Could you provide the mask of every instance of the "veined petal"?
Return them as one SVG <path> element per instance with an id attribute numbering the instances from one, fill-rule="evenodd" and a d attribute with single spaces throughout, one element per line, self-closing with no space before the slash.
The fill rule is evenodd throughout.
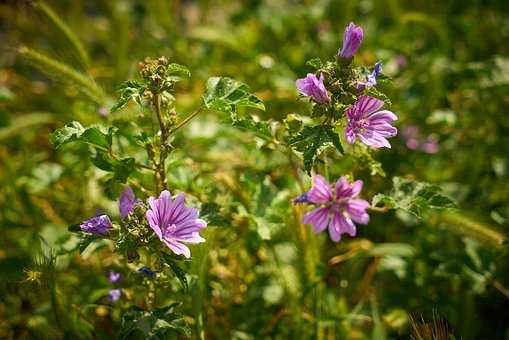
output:
<path id="1" fill-rule="evenodd" d="M 353 237 L 356 235 L 356 227 L 352 220 L 348 217 L 344 216 L 341 216 L 344 218 L 339 219 L 340 225 L 340 229 L 342 234 L 345 233 Z"/>
<path id="2" fill-rule="evenodd" d="M 185 245 L 179 242 L 173 240 L 169 241 L 164 239 L 164 243 L 177 255 L 182 255 L 186 257 L 186 258 L 190 258 L 191 257 L 191 253 L 189 248 Z"/>
<path id="3" fill-rule="evenodd" d="M 337 242 L 339 242 L 341 238 L 341 226 L 342 222 L 340 221 L 345 218 L 340 213 L 336 212 L 333 217 L 328 229 L 329 235 L 332 241 Z"/>
<path id="4" fill-rule="evenodd" d="M 146 213 L 146 217 L 149 223 L 149 225 L 154 231 L 159 238 L 163 237 L 162 236 L 162 232 L 160 227 L 159 226 L 159 221 L 157 218 L 157 212 L 152 210 L 148 210 Z"/>
<path id="5" fill-rule="evenodd" d="M 398 118 L 393 112 L 386 110 L 382 110 L 374 113 L 369 116 L 369 120 L 372 122 L 379 120 L 390 122 L 397 120 L 398 120 Z"/>
<path id="6" fill-rule="evenodd" d="M 319 175 L 315 175 L 313 178 L 313 185 L 307 196 L 308 200 L 309 201 L 316 204 L 322 204 L 328 202 L 332 199 L 332 191 L 329 183 L 325 179 L 325 178 Z"/>
<path id="7" fill-rule="evenodd" d="M 368 224 L 369 222 L 369 216 L 366 210 L 369 206 L 370 205 L 367 201 L 360 199 L 353 199 L 348 202 L 346 206 L 346 210 L 350 216 L 352 220 L 353 220 L 358 223 L 363 224 Z"/>
<path id="8" fill-rule="evenodd" d="M 329 208 L 316 208 L 310 212 L 305 215 L 302 221 L 303 224 L 311 224 L 315 233 L 319 233 L 323 231 L 327 227 L 329 219 Z"/>
<path id="9" fill-rule="evenodd" d="M 358 111 L 361 112 L 364 117 L 369 115 L 377 111 L 382 107 L 383 107 L 384 103 L 383 101 L 373 97 L 369 96 L 360 96 L 356 103 L 354 104 L 357 108 Z"/>

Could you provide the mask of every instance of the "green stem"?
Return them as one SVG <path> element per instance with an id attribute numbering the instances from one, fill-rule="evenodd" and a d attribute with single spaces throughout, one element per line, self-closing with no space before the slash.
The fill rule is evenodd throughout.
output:
<path id="1" fill-rule="evenodd" d="M 170 131 L 170 135 L 172 134 L 184 126 L 191 120 L 200 113 L 203 107 L 201 105 L 200 107 L 183 120 Z"/>

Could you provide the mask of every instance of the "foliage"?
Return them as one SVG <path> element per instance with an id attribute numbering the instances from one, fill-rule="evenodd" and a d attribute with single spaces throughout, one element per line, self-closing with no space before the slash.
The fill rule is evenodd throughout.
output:
<path id="1" fill-rule="evenodd" d="M 70 2 L 56 0 L 32 2 L 1 2 L 0 9 L 3 48 L 0 57 L 0 282 L 0 338 L 209 338 L 216 339 L 293 338 L 419 338 L 442 333 L 464 339 L 506 339 L 509 293 L 507 238 L 509 216 L 507 191 L 509 118 L 506 114 L 509 71 L 505 2 L 329 1 L 305 2 L 269 1 L 139 1 L 135 0 Z M 292 201 L 311 188 L 311 176 L 318 174 L 333 182 L 341 176 L 365 182 L 359 197 L 370 201 L 368 226 L 359 225 L 355 239 L 345 235 L 338 244 L 300 222 L 312 208 Z M 157 197 L 165 187 L 174 195 L 185 192 L 187 205 L 196 209 L 209 226 L 199 232 L 207 242 L 191 246 L 191 259 L 173 253 L 154 233 L 146 218 L 149 197 Z M 352 145 L 345 138 L 345 111 L 363 94 L 382 99 L 386 110 L 396 113 L 398 135 L 390 140 L 391 148 L 370 148 L 358 140 Z M 310 73 L 323 78 L 331 102 L 322 105 L 298 93 L 294 82 Z M 351 20 L 364 29 L 364 39 L 352 61 L 337 57 L 344 28 Z M 81 222 L 103 213 L 113 221 L 108 235 L 94 235 L 81 231 Z M 127 184 L 141 201 L 126 218 L 119 215 L 118 199 Z M 383 63 L 376 85 L 359 92 L 357 82 L 366 80 L 377 60 Z M 122 280 L 114 284 L 107 279 L 110 271 L 120 272 Z M 117 302 L 109 297 L 114 288 L 123 291 Z"/>

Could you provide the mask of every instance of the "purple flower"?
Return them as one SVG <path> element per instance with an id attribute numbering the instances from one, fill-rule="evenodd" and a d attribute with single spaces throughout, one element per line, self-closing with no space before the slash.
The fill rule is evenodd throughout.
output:
<path id="1" fill-rule="evenodd" d="M 437 137 L 433 135 L 429 135 L 426 140 L 423 144 L 422 146 L 422 150 L 426 153 L 431 154 L 437 153 L 439 150 L 439 146 L 438 139 Z"/>
<path id="2" fill-rule="evenodd" d="M 124 218 L 128 216 L 134 209 L 136 205 L 141 203 L 141 201 L 135 197 L 133 190 L 128 186 L 125 186 L 125 187 L 119 198 L 119 209 L 121 218 Z"/>
<path id="3" fill-rule="evenodd" d="M 378 77 L 382 70 L 382 64 L 379 60 L 375 65 L 373 70 L 370 74 L 366 76 L 366 80 L 365 82 L 361 82 L 357 85 L 357 89 L 362 91 L 366 88 L 368 88 L 376 85 L 377 83 L 376 78 Z"/>
<path id="4" fill-rule="evenodd" d="M 115 284 L 120 282 L 122 278 L 122 277 L 121 273 L 110 270 L 108 276 L 108 278 L 109 282 Z"/>
<path id="5" fill-rule="evenodd" d="M 108 116 L 109 112 L 109 110 L 105 107 L 102 106 L 98 108 L 97 111 L 100 116 L 104 118 Z"/>
<path id="6" fill-rule="evenodd" d="M 180 194 L 173 201 L 170 192 L 165 190 L 160 195 L 158 199 L 150 197 L 148 201 L 150 209 L 145 213 L 150 226 L 163 243 L 177 255 L 183 255 L 187 258 L 191 257 L 190 249 L 181 242 L 192 243 L 200 243 L 206 241 L 199 235 L 199 231 L 208 225 L 204 220 L 198 218 L 198 210 L 191 208 L 185 207 L 185 194 Z"/>
<path id="7" fill-rule="evenodd" d="M 324 78 L 323 74 L 320 74 L 320 78 L 318 79 L 315 74 L 308 73 L 306 77 L 301 79 L 296 80 L 296 85 L 300 93 L 305 96 L 312 97 L 317 103 L 324 104 L 330 102 L 330 98 L 323 82 Z"/>
<path id="8" fill-rule="evenodd" d="M 361 224 L 367 224 L 369 221 L 369 216 L 366 210 L 369 206 L 369 202 L 357 198 L 363 186 L 363 182 L 360 179 L 350 184 L 344 175 L 336 183 L 334 188 L 320 175 L 313 176 L 313 184 L 311 189 L 307 194 L 308 201 L 318 207 L 305 215 L 302 221 L 305 224 L 311 224 L 314 232 L 319 233 L 328 228 L 330 238 L 335 242 L 340 241 L 341 235 L 346 233 L 352 237 L 356 235 L 356 226 L 354 222 Z"/>
<path id="9" fill-rule="evenodd" d="M 110 301 L 110 302 L 114 302 L 118 301 L 121 297 L 123 292 L 122 293 L 122 289 L 111 289 L 109 292 L 108 297 Z"/>
<path id="10" fill-rule="evenodd" d="M 406 145 L 409 149 L 414 150 L 418 149 L 420 145 L 420 132 L 418 127 L 414 125 L 408 125 L 403 128 L 402 134 L 405 140 L 406 144 Z"/>
<path id="11" fill-rule="evenodd" d="M 344 32 L 343 39 L 343 44 L 342 48 L 339 52 L 339 56 L 346 59 L 352 58 L 358 49 L 363 39 L 363 31 L 361 27 L 355 25 L 352 21 L 346 28 Z"/>
<path id="12" fill-rule="evenodd" d="M 356 103 L 349 107 L 346 111 L 347 120 L 348 120 L 345 132 L 348 143 L 353 144 L 357 137 L 365 144 L 374 148 L 386 147 L 390 148 L 391 146 L 387 139 L 388 138 L 396 136 L 398 130 L 390 124 L 398 118 L 393 112 L 387 110 L 377 111 L 384 105 L 383 101 L 369 96 L 360 96 Z"/>
<path id="13" fill-rule="evenodd" d="M 103 235 L 107 233 L 112 227 L 111 221 L 107 215 L 100 215 L 89 219 L 83 222 L 80 226 L 81 230 L 88 233 L 99 235 Z"/>

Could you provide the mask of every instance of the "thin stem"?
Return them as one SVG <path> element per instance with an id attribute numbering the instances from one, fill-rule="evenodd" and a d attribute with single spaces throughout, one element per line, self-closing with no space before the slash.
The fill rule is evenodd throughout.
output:
<path id="1" fill-rule="evenodd" d="M 184 126 L 191 120 L 200 113 L 203 107 L 201 106 L 192 113 L 178 124 L 170 131 L 170 134 L 172 134 Z"/>
<path id="2" fill-rule="evenodd" d="M 368 207 L 369 210 L 373 212 L 380 213 L 385 213 L 389 211 L 389 208 L 387 207 Z"/>
<path id="3" fill-rule="evenodd" d="M 154 98 L 153 103 L 155 111 L 160 127 L 161 135 L 159 148 L 159 160 L 157 163 L 154 157 L 152 160 L 156 169 L 155 174 L 156 190 L 159 192 L 166 188 L 165 160 L 167 155 L 166 146 L 166 142 L 168 138 L 168 132 L 167 127 L 164 121 L 161 110 L 161 99 L 159 94 L 156 94 Z"/>

